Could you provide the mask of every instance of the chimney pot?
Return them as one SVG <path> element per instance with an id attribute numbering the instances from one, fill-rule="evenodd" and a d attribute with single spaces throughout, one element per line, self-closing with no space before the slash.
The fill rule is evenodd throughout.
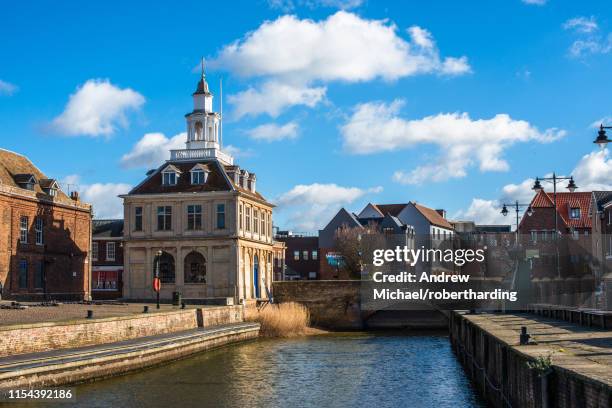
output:
<path id="1" fill-rule="evenodd" d="M 79 195 L 78 191 L 72 191 L 70 194 L 71 199 L 75 201 L 79 201 Z"/>

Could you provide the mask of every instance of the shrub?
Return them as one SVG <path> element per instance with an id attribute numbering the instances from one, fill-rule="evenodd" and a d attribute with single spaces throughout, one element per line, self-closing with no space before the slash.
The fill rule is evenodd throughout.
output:
<path id="1" fill-rule="evenodd" d="M 310 316 L 307 308 L 299 303 L 289 302 L 290 303 L 272 304 L 266 305 L 260 310 L 247 313 L 246 320 L 258 322 L 261 325 L 260 334 L 265 337 L 289 337 L 305 335 L 309 325 Z"/>

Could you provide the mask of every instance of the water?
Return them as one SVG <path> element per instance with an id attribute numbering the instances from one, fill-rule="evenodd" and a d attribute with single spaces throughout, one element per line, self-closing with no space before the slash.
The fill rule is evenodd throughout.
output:
<path id="1" fill-rule="evenodd" d="M 451 350 L 448 338 L 444 335 L 427 335 L 403 336 L 390 334 L 352 333 L 317 336 L 286 340 L 260 340 L 229 346 L 166 365 L 107 380 L 76 386 L 77 407 L 243 407 L 416 407 L 455 408 L 484 406 L 479 400 Z"/>

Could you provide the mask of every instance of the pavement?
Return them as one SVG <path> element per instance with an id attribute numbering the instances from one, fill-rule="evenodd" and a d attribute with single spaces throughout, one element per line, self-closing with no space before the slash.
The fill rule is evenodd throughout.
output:
<path id="1" fill-rule="evenodd" d="M 463 316 L 488 332 L 516 348 L 520 352 L 533 357 L 546 356 L 550 355 L 554 365 L 574 371 L 591 378 L 595 378 L 607 384 L 612 386 L 612 330 L 585 327 L 564 321 L 524 313 L 508 314 L 481 313 Z M 527 332 L 531 335 L 530 344 L 526 345 L 519 345 L 519 336 L 522 326 L 527 327 Z"/>
<path id="2" fill-rule="evenodd" d="M 168 312 L 174 310 L 179 310 L 179 306 L 173 306 L 169 304 L 161 304 L 159 311 L 154 303 L 122 303 L 118 302 L 114 303 L 90 304 L 68 303 L 61 303 L 56 306 L 37 306 L 41 303 L 27 302 L 20 302 L 21 305 L 29 306 L 25 309 L 0 309 L 0 326 L 48 322 L 56 322 L 76 320 L 86 318 L 88 310 L 93 310 L 94 315 L 94 319 L 101 318 L 125 316 L 142 314 L 144 305 L 149 305 L 149 313 L 162 312 Z M 0 305 L 10 305 L 12 301 L 0 301 Z M 197 305 L 199 306 L 187 306 L 188 309 L 197 307 L 201 308 L 206 306 Z"/>
<path id="3" fill-rule="evenodd" d="M 64 349 L 42 352 L 16 355 L 0 358 L 0 380 L 8 373 L 44 367 L 52 368 L 52 366 L 74 363 L 107 357 L 117 357 L 122 355 L 141 351 L 145 351 L 172 345 L 175 346 L 181 343 L 185 343 L 236 331 L 259 328 L 257 323 L 236 323 L 234 324 L 222 325 L 206 328 L 200 328 L 178 332 L 138 338 L 119 342 L 71 349 Z"/>

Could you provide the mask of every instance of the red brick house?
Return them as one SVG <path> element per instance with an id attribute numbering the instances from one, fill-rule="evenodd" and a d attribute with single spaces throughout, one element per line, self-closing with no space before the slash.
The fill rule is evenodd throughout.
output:
<path id="1" fill-rule="evenodd" d="M 285 243 L 286 247 L 285 254 L 285 280 L 312 280 L 319 279 L 319 267 L 320 263 L 319 256 L 319 240 L 317 236 L 294 235 L 288 232 L 280 232 L 275 236 L 275 240 Z"/>
<path id="2" fill-rule="evenodd" d="M 0 230 L 0 292 L 4 298 L 21 299 L 90 299 L 90 262 L 89 257 L 91 238 L 91 205 L 80 202 L 76 192 L 69 197 L 60 188 L 56 180 L 47 178 L 27 157 L 0 148 L 0 215 L 3 226 Z"/>
<path id="3" fill-rule="evenodd" d="M 592 302 L 595 282 L 592 273 L 592 223 L 591 214 L 592 192 L 557 192 L 556 209 L 554 203 L 554 194 L 540 190 L 531 201 L 532 215 L 524 215 L 519 225 L 520 238 L 527 257 L 531 259 L 531 278 L 536 291 L 536 301 L 540 302 L 573 306 L 589 306 Z M 557 225 L 555 225 L 555 212 L 557 216 Z"/>
<path id="4" fill-rule="evenodd" d="M 114 299 L 122 297 L 123 281 L 123 229 L 124 223 L 122 219 L 111 219 L 109 220 L 93 220 L 92 253 L 92 297 L 95 299 Z"/>

